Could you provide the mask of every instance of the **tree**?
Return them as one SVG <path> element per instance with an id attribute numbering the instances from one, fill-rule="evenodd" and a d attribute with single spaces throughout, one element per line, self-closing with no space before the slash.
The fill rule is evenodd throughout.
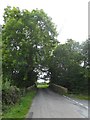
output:
<path id="1" fill-rule="evenodd" d="M 89 64 L 89 57 L 88 59 L 89 55 L 88 56 L 89 52 L 89 48 L 90 42 L 88 38 L 87 40 L 82 43 L 81 45 L 82 51 L 81 52 L 84 57 L 83 61 L 84 63 L 84 67 L 86 68 L 90 66 L 88 66 Z"/>
<path id="2" fill-rule="evenodd" d="M 1 92 L 2 84 L 2 26 L 0 24 L 0 90 Z"/>
<path id="3" fill-rule="evenodd" d="M 85 92 L 87 89 L 87 82 L 84 78 L 84 70 L 82 66 L 81 65 L 83 59 L 83 55 L 81 53 L 81 45 L 77 42 L 74 41 L 70 39 L 71 40 L 66 40 L 68 41 L 64 44 L 60 44 L 55 50 L 53 55 L 50 60 L 49 67 L 50 65 L 50 69 L 49 69 L 51 73 L 51 82 L 62 85 L 63 86 L 67 87 L 70 91 L 77 92 L 82 92 L 80 91 Z M 85 89 L 83 88 L 86 87 Z"/>
<path id="4" fill-rule="evenodd" d="M 11 8 L 9 5 L 5 10 L 4 15 L 4 19 L 3 32 L 2 30 L 3 36 L 2 34 L 3 40 L 3 68 L 4 80 L 5 82 L 6 78 L 11 81 L 13 82 L 11 83 L 18 85 L 19 87 L 22 80 L 22 85 L 25 86 L 33 84 L 34 82 L 37 78 L 37 73 L 34 68 L 38 68 L 38 66 L 39 64 L 44 65 L 47 63 L 49 57 L 52 53 L 53 49 L 57 44 L 57 39 L 56 41 L 57 33 L 56 28 L 52 21 L 51 22 L 51 18 L 47 16 L 47 15 L 43 10 L 39 10 L 37 9 L 30 12 L 28 10 L 24 10 L 20 11 L 20 9 L 15 7 Z"/>
<path id="5" fill-rule="evenodd" d="M 82 49 L 81 54 L 82 54 L 84 59 L 83 60 L 83 64 L 84 74 L 84 78 L 87 82 L 88 83 L 87 87 L 88 87 L 90 86 L 90 81 L 89 83 L 90 77 L 90 51 L 89 53 L 90 47 L 90 39 L 89 37 L 86 41 L 82 42 L 81 47 Z M 89 89 L 90 88 L 88 88 L 88 89 Z"/>

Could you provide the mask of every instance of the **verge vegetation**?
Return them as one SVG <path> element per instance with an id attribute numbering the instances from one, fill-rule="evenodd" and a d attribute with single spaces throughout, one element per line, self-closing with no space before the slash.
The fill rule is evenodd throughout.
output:
<path id="1" fill-rule="evenodd" d="M 31 105 L 33 99 L 36 93 L 36 91 L 32 91 L 28 92 L 25 96 L 21 97 L 21 100 L 14 105 L 12 106 L 11 107 L 11 108 L 3 114 L 2 118 L 22 118 L 22 120 L 23 120 L 28 112 L 29 109 Z"/>
<path id="2" fill-rule="evenodd" d="M 90 100 L 90 96 L 85 94 L 86 95 L 82 94 L 66 94 L 68 97 L 75 98 L 83 100 Z"/>
<path id="3" fill-rule="evenodd" d="M 37 84 L 37 88 L 48 88 L 49 86 L 49 84 L 45 83 L 39 83 L 41 84 Z"/>

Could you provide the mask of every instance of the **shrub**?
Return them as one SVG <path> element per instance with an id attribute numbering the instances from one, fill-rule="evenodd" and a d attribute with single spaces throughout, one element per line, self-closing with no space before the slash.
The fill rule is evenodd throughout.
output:
<path id="1" fill-rule="evenodd" d="M 15 86 L 10 86 L 9 82 L 8 82 L 4 84 L 2 90 L 2 110 L 5 111 L 3 110 L 7 109 L 7 107 L 14 104 L 20 100 L 20 94 L 21 96 L 20 91 L 20 89 Z M 7 85 L 7 86 L 6 87 L 6 85 Z"/>

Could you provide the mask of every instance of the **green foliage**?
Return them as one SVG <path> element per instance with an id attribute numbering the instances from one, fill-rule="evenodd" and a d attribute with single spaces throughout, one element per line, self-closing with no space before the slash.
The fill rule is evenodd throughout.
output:
<path id="1" fill-rule="evenodd" d="M 4 112 L 8 109 L 9 109 L 10 106 L 13 105 L 20 100 L 21 94 L 20 89 L 15 86 L 10 86 L 10 82 L 6 82 L 2 88 L 2 109 Z"/>
<path id="2" fill-rule="evenodd" d="M 2 85 L 2 26 L 0 24 L 0 93 L 1 95 Z M 0 101 L 0 108 L 1 106 L 1 99 Z"/>
<path id="3" fill-rule="evenodd" d="M 87 40 L 82 43 L 82 48 L 81 46 L 82 50 L 81 52 L 84 57 L 84 66 L 85 68 L 88 64 L 88 54 L 89 50 L 88 52 L 89 48 L 88 50 L 89 46 L 89 43 L 90 45 L 89 40 L 90 39 Z"/>
<path id="4" fill-rule="evenodd" d="M 2 74 L 0 77 L 0 92 L 2 89 Z"/>
<path id="5" fill-rule="evenodd" d="M 59 45 L 58 46 L 55 50 L 53 55 L 50 60 L 49 67 L 50 65 L 50 69 L 49 69 L 51 73 L 51 82 L 58 84 L 59 84 L 66 87 L 71 91 L 75 92 L 76 93 L 80 92 L 84 93 L 88 91 L 88 86 L 87 73 L 87 69 L 85 69 L 85 68 L 81 66 L 81 64 L 84 60 L 84 57 L 82 53 L 81 54 L 82 48 L 81 50 L 81 45 L 79 45 L 79 43 L 74 41 L 70 39 L 71 40 L 68 40 L 65 44 L 61 44 Z"/>
<path id="6" fill-rule="evenodd" d="M 25 120 L 25 117 L 30 107 L 34 96 L 35 96 L 36 92 L 34 91 L 30 91 L 32 92 L 28 92 L 24 97 L 22 97 L 20 101 L 12 107 L 5 113 L 4 113 L 2 117 L 4 120 L 4 118 L 8 119 L 11 118 L 9 119 L 14 118 L 12 119 L 16 118 L 14 119 L 19 118 L 23 119 L 24 118 Z"/>
<path id="7" fill-rule="evenodd" d="M 5 10 L 4 15 L 4 23 L 2 32 L 3 42 L 3 71 L 4 81 L 6 78 L 11 80 L 12 84 L 14 84 L 20 87 L 27 87 L 33 84 L 37 78 L 37 72 L 35 72 L 35 68 L 38 68 L 39 64 L 46 64 L 50 55 L 51 55 L 53 48 L 56 46 L 57 42 L 56 38 L 57 36 L 56 28 L 54 24 L 52 23 L 51 18 L 47 16 L 47 15 L 43 10 L 39 10 L 37 9 L 30 12 L 28 10 L 24 10 L 20 11 L 20 9 L 15 7 L 11 8 L 9 5 Z"/>
<path id="8" fill-rule="evenodd" d="M 49 16 L 41 9 L 41 10 L 35 9 L 37 10 L 32 10 L 31 12 L 27 10 L 21 10 L 18 8 L 13 7 L 13 9 L 9 6 L 5 8 L 4 17 L 4 22 L 2 31 L 3 45 L 2 53 L 2 57 L 3 65 L 2 63 L 3 73 L 3 85 L 6 81 L 10 80 L 10 84 L 13 85 L 24 88 L 33 85 L 33 84 L 37 79 L 37 75 L 39 71 L 43 71 L 43 69 L 47 68 L 45 72 L 49 71 L 48 74 L 51 78 L 51 82 L 56 83 L 62 85 L 66 87 L 71 91 L 76 92 L 74 93 L 83 92 L 87 92 L 88 88 L 88 78 L 90 78 L 90 75 L 88 75 L 89 65 L 88 53 L 88 48 L 89 40 L 87 40 L 83 43 L 81 45 L 77 42 L 69 38 L 65 44 L 59 44 L 56 39 L 58 34 L 57 35 L 56 27 Z M 82 63 L 84 63 L 84 66 L 82 66 Z"/>

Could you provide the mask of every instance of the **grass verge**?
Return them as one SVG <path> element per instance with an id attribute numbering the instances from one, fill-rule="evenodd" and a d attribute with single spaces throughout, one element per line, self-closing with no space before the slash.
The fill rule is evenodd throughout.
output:
<path id="1" fill-rule="evenodd" d="M 90 100 L 90 96 L 81 94 L 67 94 L 68 97 L 75 98 L 82 100 Z"/>
<path id="2" fill-rule="evenodd" d="M 6 120 L 6 118 L 16 118 L 14 119 L 19 118 L 23 118 L 19 120 L 24 120 L 26 116 L 26 114 L 27 114 L 30 107 L 33 99 L 36 93 L 36 91 L 32 91 L 30 92 L 29 92 L 25 95 L 27 96 L 22 97 L 20 102 L 11 107 L 10 110 L 6 111 L 8 112 L 4 114 L 3 115 L 2 117 L 3 119 L 4 120 L 5 117 L 5 119 Z"/>
<path id="3" fill-rule="evenodd" d="M 48 88 L 50 86 L 46 84 L 45 85 L 41 84 L 42 85 L 37 85 L 37 88 Z"/>

